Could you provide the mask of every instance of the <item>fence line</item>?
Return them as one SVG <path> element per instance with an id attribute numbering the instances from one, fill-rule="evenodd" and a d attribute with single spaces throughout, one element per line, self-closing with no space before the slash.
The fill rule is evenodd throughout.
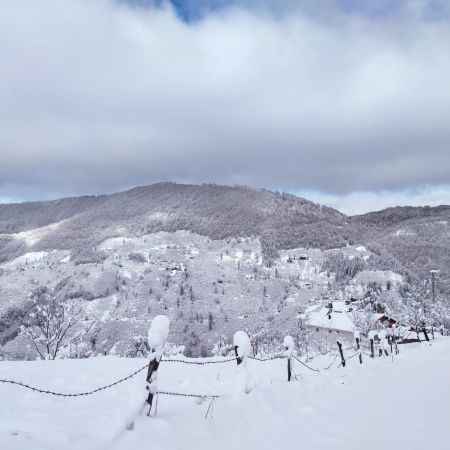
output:
<path id="1" fill-rule="evenodd" d="M 11 379 L 0 379 L 0 383 L 15 385 L 39 393 L 61 397 L 69 398 L 90 396 L 101 391 L 107 390 L 133 378 L 148 368 L 150 363 L 147 363 L 128 375 L 108 384 L 89 391 L 74 393 L 70 393 L 58 392 L 44 389 Z M 222 364 L 237 361 L 236 357 L 226 359 L 211 361 L 191 361 L 173 358 L 162 359 L 161 362 L 186 364 L 189 365 L 199 365 Z M 168 391 L 157 391 L 156 393 L 161 395 L 191 398 L 216 399 L 222 397 L 222 395 L 212 394 L 206 394 L 184 393 Z M 323 370 L 329 370 L 333 365 L 338 357 L 338 353 L 336 351 L 330 364 L 322 369 L 315 368 L 304 362 L 294 355 L 293 357 L 296 361 L 309 370 L 319 374 Z M 285 355 L 278 354 L 273 356 L 265 358 L 261 358 L 253 356 L 249 356 L 250 359 L 260 362 L 265 362 L 280 359 L 288 359 Z M 361 352 L 359 350 L 346 359 L 351 360 Z M 312 361 L 321 355 L 311 358 Z M 349 347 L 343 350 L 353 349 L 353 347 Z M 365 352 L 361 353 L 370 356 Z"/>

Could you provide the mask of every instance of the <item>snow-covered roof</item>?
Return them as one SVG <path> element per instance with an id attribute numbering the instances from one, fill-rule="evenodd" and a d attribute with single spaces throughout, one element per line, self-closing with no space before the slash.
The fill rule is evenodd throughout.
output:
<path id="1" fill-rule="evenodd" d="M 307 316 L 306 322 L 308 326 L 319 328 L 323 328 L 348 332 L 354 333 L 355 329 L 355 325 L 350 315 L 348 314 L 345 302 L 333 302 L 333 310 L 329 316 L 329 309 L 325 307 L 320 308 L 315 311 L 311 311 Z"/>

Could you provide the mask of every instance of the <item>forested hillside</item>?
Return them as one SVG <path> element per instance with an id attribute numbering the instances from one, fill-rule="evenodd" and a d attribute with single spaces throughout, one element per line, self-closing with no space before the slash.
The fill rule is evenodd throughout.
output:
<path id="1" fill-rule="evenodd" d="M 116 353 L 127 354 L 133 351 L 136 339 L 141 340 L 149 320 L 156 314 L 168 314 L 173 322 L 173 341 L 185 344 L 190 354 L 207 354 L 236 330 L 244 328 L 264 346 L 282 339 L 280 329 L 300 337 L 299 319 L 308 307 L 335 299 L 342 300 L 353 298 L 396 315 L 407 323 L 417 323 L 424 318 L 439 324 L 447 323 L 450 254 L 449 207 L 427 208 L 398 208 L 352 217 L 292 195 L 241 187 L 160 183 L 115 194 L 0 206 L 0 343 L 7 358 L 33 358 L 33 349 L 21 330 L 29 309 L 33 304 L 51 301 L 77 308 L 81 318 L 74 333 L 80 354 Z M 440 269 L 435 286 L 438 303 L 431 305 L 430 269 Z"/>

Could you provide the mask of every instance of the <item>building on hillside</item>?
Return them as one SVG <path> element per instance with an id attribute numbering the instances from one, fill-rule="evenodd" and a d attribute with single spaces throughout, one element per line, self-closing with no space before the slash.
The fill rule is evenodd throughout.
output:
<path id="1" fill-rule="evenodd" d="M 350 306 L 342 301 L 331 302 L 325 306 L 316 306 L 306 311 L 305 316 L 305 327 L 311 334 L 312 341 L 318 346 L 321 351 L 327 351 L 331 348 L 335 347 L 337 341 L 353 344 L 354 340 L 356 327 L 352 315 Z"/>
<path id="2" fill-rule="evenodd" d="M 380 314 L 375 313 L 373 314 L 374 322 L 379 323 L 382 328 L 392 328 L 397 325 L 397 320 L 393 319 L 393 318 L 386 315 L 387 314 L 379 313 Z"/>

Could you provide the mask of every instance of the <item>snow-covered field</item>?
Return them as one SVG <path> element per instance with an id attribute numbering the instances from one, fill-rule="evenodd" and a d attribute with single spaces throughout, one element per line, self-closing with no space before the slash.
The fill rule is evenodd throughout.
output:
<path id="1" fill-rule="evenodd" d="M 429 344 L 413 344 L 402 346 L 400 355 L 394 358 L 365 359 L 362 367 L 354 357 L 345 368 L 335 367 L 317 374 L 296 363 L 294 367 L 298 380 L 288 384 L 286 378 L 286 360 L 276 360 L 268 362 L 248 361 L 253 389 L 249 394 L 239 393 L 238 372 L 234 363 L 199 366 L 165 363 L 161 364 L 159 389 L 182 392 L 225 395 L 216 401 L 212 413 L 204 419 L 209 402 L 199 403 L 192 399 L 159 396 L 157 418 L 139 417 L 133 431 L 124 430 L 125 423 L 146 396 L 144 385 L 145 371 L 126 383 L 88 397 L 59 398 L 36 393 L 14 386 L 0 383 L 0 449 L 5 450 L 143 449 L 161 450 L 230 450 L 234 449 L 257 450 L 290 448 L 348 450 L 378 450 L 383 448 L 448 450 L 450 446 L 448 427 L 450 423 L 450 338 L 441 338 Z M 145 360 L 99 357 L 90 359 L 25 362 L 0 361 L 0 378 L 11 378 L 53 390 L 74 392 L 88 390 L 122 377 L 145 364 Z M 331 359 L 328 355 L 312 361 L 316 367 L 324 368 Z"/>

